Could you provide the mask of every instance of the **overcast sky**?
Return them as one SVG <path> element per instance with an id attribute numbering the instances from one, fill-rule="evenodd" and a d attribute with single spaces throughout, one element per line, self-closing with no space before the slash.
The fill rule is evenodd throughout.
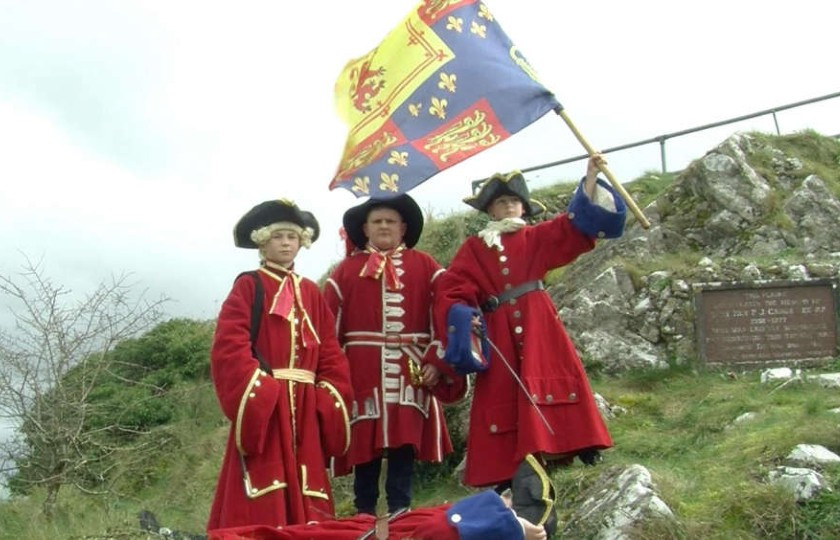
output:
<path id="1" fill-rule="evenodd" d="M 140 289 L 170 297 L 169 314 L 197 318 L 214 318 L 237 272 L 257 266 L 256 252 L 233 248 L 232 226 L 249 207 L 268 198 L 289 197 L 316 214 L 322 226 L 322 239 L 298 257 L 297 270 L 316 280 L 342 255 L 337 233 L 344 209 L 361 201 L 345 190 L 328 191 L 347 134 L 333 107 L 333 83 L 346 62 L 371 50 L 415 5 L 415 0 L 365 0 L 320 2 L 151 0 L 0 0 L 0 274 L 18 273 L 26 256 L 41 263 L 46 274 L 80 294 L 112 275 L 129 271 Z M 592 145 L 606 148 L 840 91 L 836 7 L 830 0 L 640 1 L 488 0 L 487 5 Z M 583 149 L 553 113 L 502 144 L 444 172 L 411 193 L 423 208 L 439 214 L 470 209 L 459 200 L 469 193 L 470 182 L 496 172 L 539 165 L 581 154 Z M 669 168 L 680 169 L 737 130 L 775 131 L 770 116 L 668 142 Z M 840 133 L 840 98 L 777 115 L 783 133 L 812 128 L 827 134 Z M 624 182 L 659 166 L 659 146 L 608 155 L 611 170 Z M 581 175 L 583 164 L 529 174 L 532 187 Z"/>

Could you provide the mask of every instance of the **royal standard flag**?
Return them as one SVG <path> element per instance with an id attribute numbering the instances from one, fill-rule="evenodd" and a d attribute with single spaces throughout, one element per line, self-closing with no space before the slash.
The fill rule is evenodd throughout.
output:
<path id="1" fill-rule="evenodd" d="M 373 51 L 346 64 L 336 84 L 336 101 L 339 112 L 349 125 L 349 134 L 339 166 L 329 188 L 344 187 L 359 196 L 389 197 L 404 193 L 443 170 L 499 143 L 560 105 L 553 94 L 540 84 L 534 72 L 483 2 L 475 0 L 423 0 Z"/>

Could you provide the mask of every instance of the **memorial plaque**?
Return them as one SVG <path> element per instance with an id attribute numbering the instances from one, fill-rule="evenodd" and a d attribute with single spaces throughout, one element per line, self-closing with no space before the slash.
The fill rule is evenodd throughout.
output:
<path id="1" fill-rule="evenodd" d="M 837 283 L 831 280 L 813 280 L 797 282 L 764 282 L 744 284 L 712 284 L 695 287 L 695 306 L 698 349 L 702 361 L 711 365 L 787 365 L 791 363 L 804 363 L 833 358 L 838 355 L 838 304 Z"/>

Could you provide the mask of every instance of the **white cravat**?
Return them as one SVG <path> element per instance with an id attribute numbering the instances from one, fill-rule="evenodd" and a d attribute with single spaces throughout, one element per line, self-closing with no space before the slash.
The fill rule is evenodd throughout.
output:
<path id="1" fill-rule="evenodd" d="M 503 246 L 501 242 L 501 234 L 518 231 L 527 224 L 522 218 L 505 218 L 498 221 L 490 221 L 483 230 L 478 233 L 478 235 L 488 247 L 494 247 L 499 251 L 503 251 Z"/>

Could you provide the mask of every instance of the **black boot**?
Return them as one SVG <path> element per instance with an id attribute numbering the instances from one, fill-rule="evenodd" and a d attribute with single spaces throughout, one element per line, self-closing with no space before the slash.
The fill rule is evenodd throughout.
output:
<path id="1" fill-rule="evenodd" d="M 410 507 L 412 498 L 412 482 L 414 462 L 414 450 L 410 444 L 396 448 L 389 449 L 387 456 L 387 474 L 385 488 L 389 515 Z"/>
<path id="2" fill-rule="evenodd" d="M 371 461 L 354 467 L 354 494 L 355 498 L 354 503 L 359 514 L 367 514 L 375 516 L 377 513 L 376 508 L 379 495 L 379 480 L 381 468 L 381 458 L 375 458 Z"/>

